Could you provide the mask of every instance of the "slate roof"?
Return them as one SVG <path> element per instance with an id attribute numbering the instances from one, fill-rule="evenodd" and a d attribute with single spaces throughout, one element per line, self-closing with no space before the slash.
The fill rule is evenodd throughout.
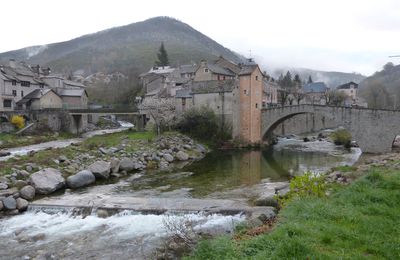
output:
<path id="1" fill-rule="evenodd" d="M 328 89 L 328 88 L 324 82 L 315 82 L 313 83 L 309 83 L 305 85 L 304 84 L 303 91 L 306 93 L 323 93 L 327 91 Z"/>
<path id="2" fill-rule="evenodd" d="M 354 85 L 354 88 L 358 88 L 358 84 L 354 82 L 351 81 L 351 82 L 346 83 L 341 85 L 336 88 L 339 89 L 350 89 L 350 86 L 353 85 Z"/>
<path id="3" fill-rule="evenodd" d="M 256 64 L 250 64 L 246 65 L 242 65 L 241 68 L 241 69 L 239 73 L 240 76 L 247 75 L 251 74 L 257 67 L 258 69 L 258 65 Z"/>
<path id="4" fill-rule="evenodd" d="M 84 95 L 82 94 L 87 94 L 85 89 L 60 89 L 60 88 L 56 91 L 59 96 L 64 96 L 79 97 Z"/>
<path id="5" fill-rule="evenodd" d="M 230 70 L 214 64 L 207 64 L 207 68 L 212 72 L 216 74 L 220 74 L 230 76 L 235 76 L 235 74 Z"/>
<path id="6" fill-rule="evenodd" d="M 198 66 L 196 65 L 181 65 L 180 67 L 179 65 L 179 70 L 180 74 L 193 73 L 197 70 Z"/>
<path id="7" fill-rule="evenodd" d="M 39 99 L 45 95 L 49 92 L 53 90 L 50 89 L 36 89 L 31 92 L 23 97 L 22 99 L 15 103 L 20 104 L 24 104 L 33 99 Z"/>

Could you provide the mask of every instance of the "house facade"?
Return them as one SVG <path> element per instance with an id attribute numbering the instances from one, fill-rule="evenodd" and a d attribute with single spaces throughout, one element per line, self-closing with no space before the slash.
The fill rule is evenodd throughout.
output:
<path id="1" fill-rule="evenodd" d="M 48 107 L 57 108 L 59 107 L 57 98 L 51 99 L 56 103 L 52 104 L 38 104 L 37 97 L 43 92 L 37 91 L 52 89 L 59 96 L 58 89 L 70 90 L 80 90 L 81 95 L 80 107 L 87 107 L 87 95 L 86 91 L 82 91 L 86 87 L 82 84 L 74 81 L 68 80 L 61 76 L 52 74 L 49 68 L 42 68 L 38 65 L 30 65 L 23 62 L 18 62 L 11 60 L 8 62 L 0 64 L 0 111 L 12 111 L 16 109 L 37 109 L 44 106 Z M 75 106 L 77 102 L 68 103 L 69 99 L 66 99 L 63 103 L 67 103 L 71 106 Z M 32 99 L 32 103 L 28 102 L 26 96 L 31 93 L 34 93 L 32 95 L 27 97 Z M 47 93 L 46 97 L 42 97 L 44 103 L 47 99 Z M 25 106 L 29 103 L 29 106 Z M 24 100 L 23 102 L 18 102 Z"/>
<path id="2" fill-rule="evenodd" d="M 31 92 L 16 103 L 18 108 L 21 109 L 26 109 L 37 110 L 51 108 L 62 108 L 62 100 L 60 96 L 55 92 L 51 89 L 35 89 L 35 90 Z"/>

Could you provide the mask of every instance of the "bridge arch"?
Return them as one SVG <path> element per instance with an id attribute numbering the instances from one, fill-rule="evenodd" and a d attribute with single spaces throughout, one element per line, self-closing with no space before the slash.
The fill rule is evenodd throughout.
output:
<path id="1" fill-rule="evenodd" d="M 272 121 L 268 124 L 262 129 L 262 137 L 263 141 L 269 141 L 272 136 L 275 129 L 282 123 L 289 119 L 299 115 L 308 114 L 312 114 L 314 113 L 306 112 L 293 112 L 295 113 L 290 113 Z"/>
<path id="2" fill-rule="evenodd" d="M 317 105 L 299 105 L 293 106 L 264 109 L 262 111 L 261 129 L 262 137 L 269 138 L 272 131 L 278 124 L 288 119 L 297 115 L 311 113 L 315 115 L 323 115 L 324 119 L 329 122 L 325 127 L 330 128 L 342 126 L 350 132 L 353 138 L 358 144 L 363 152 L 378 153 L 391 152 L 394 138 L 400 131 L 400 111 L 368 109 L 364 108 L 356 108 L 336 107 Z"/>

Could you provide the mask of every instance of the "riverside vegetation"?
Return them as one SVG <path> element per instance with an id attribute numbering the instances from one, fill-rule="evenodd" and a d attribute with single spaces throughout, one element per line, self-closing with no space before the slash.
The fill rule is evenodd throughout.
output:
<path id="1" fill-rule="evenodd" d="M 370 159 L 357 167 L 339 167 L 324 177 L 316 177 L 308 174 L 302 177 L 295 178 L 291 186 L 291 197 L 278 215 L 275 226 L 271 227 L 271 222 L 266 223 L 263 228 L 253 229 L 244 227 L 238 228 L 235 237 L 222 236 L 212 240 L 205 240 L 199 243 L 193 254 L 185 259 L 335 259 L 339 258 L 352 259 L 377 259 L 381 258 L 392 259 L 400 259 L 400 221 L 398 217 L 400 213 L 400 154 L 390 154 Z M 323 178 L 325 180 L 323 184 L 319 181 Z"/>

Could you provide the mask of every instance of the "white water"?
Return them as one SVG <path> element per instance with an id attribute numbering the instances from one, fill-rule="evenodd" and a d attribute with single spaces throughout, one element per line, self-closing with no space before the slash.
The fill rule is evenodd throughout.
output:
<path id="1" fill-rule="evenodd" d="M 37 256 L 38 252 L 50 253 L 57 258 L 84 258 L 93 256 L 97 259 L 110 255 L 110 257 L 119 255 L 117 259 L 126 259 L 149 257 L 157 247 L 162 246 L 162 240 L 173 234 L 164 223 L 185 223 L 190 222 L 195 231 L 212 230 L 218 230 L 224 232 L 231 232 L 236 224 L 244 220 L 245 216 L 239 215 L 232 216 L 195 214 L 169 215 L 144 215 L 126 211 L 104 219 L 91 215 L 84 218 L 80 216 L 74 216 L 70 213 L 49 214 L 42 211 L 33 211 L 0 221 L 0 259 L 14 258 L 26 256 L 33 257 Z M 114 250 L 118 249 L 118 253 Z"/>

